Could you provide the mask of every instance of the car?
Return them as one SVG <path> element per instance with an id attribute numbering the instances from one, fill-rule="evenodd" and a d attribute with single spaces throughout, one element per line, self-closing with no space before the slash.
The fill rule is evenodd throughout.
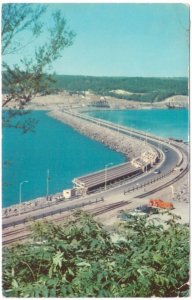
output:
<path id="1" fill-rule="evenodd" d="M 166 147 L 164 150 L 165 154 L 166 153 L 169 151 Z"/>
<path id="2" fill-rule="evenodd" d="M 157 169 L 152 173 L 156 174 L 160 174 L 162 172 L 158 169 Z"/>
<path id="3" fill-rule="evenodd" d="M 166 201 L 159 199 L 153 199 L 149 200 L 149 205 L 155 207 L 165 209 L 174 209 L 173 203 L 171 202 Z"/>
<path id="4" fill-rule="evenodd" d="M 135 210 L 136 211 L 137 209 L 137 211 L 149 214 L 158 214 L 159 212 L 159 210 L 157 208 L 149 206 L 150 205 L 142 205 L 138 206 Z"/>
<path id="5" fill-rule="evenodd" d="M 129 210 L 131 211 L 124 211 L 118 214 L 117 218 L 121 220 L 122 221 L 128 221 L 135 220 L 135 217 L 139 216 L 143 216 L 147 214 L 141 211 L 133 210 Z"/>

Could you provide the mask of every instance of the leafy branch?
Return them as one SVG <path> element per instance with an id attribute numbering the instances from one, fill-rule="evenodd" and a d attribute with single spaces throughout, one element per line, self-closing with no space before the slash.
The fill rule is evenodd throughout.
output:
<path id="1" fill-rule="evenodd" d="M 148 217 L 139 217 L 123 223 L 116 233 L 120 237 L 114 242 L 111 238 L 110 233 L 105 230 L 102 224 L 95 222 L 91 216 L 81 211 L 76 211 L 73 216 L 68 218 L 63 224 L 57 225 L 47 222 L 34 222 L 33 229 L 34 240 L 26 245 L 19 245 L 3 249 L 3 288 L 5 296 L 18 297 L 155 297 L 182 297 L 188 295 L 189 267 L 189 224 L 179 224 L 176 216 L 171 213 L 169 217 L 173 220 L 164 226 L 149 221 Z M 32 273 L 33 281 L 30 280 Z"/>

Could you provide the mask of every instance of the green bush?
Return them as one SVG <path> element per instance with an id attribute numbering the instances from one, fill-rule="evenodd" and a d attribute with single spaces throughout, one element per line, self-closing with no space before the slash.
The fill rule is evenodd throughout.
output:
<path id="1" fill-rule="evenodd" d="M 189 261 L 189 228 L 187 224 L 182 225 L 178 223 L 175 215 L 171 215 L 171 219 L 167 223 L 165 228 L 161 225 L 156 225 L 146 217 L 136 217 L 133 221 L 123 222 L 117 231 L 120 237 L 118 241 L 113 242 L 110 235 L 101 224 L 95 222 L 90 215 L 77 211 L 72 218 L 62 225 L 56 225 L 45 222 L 35 222 L 33 228 L 33 242 L 3 248 L 3 289 L 5 297 L 153 297 L 172 297 L 188 295 Z"/>

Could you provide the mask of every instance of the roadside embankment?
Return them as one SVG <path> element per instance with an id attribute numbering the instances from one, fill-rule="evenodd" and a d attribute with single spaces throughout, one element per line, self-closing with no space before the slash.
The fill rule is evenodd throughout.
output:
<path id="1" fill-rule="evenodd" d="M 127 159 L 132 159 L 136 157 L 140 157 L 143 152 L 148 152 L 152 151 L 151 146 L 143 141 L 137 139 L 130 136 L 125 135 L 120 132 L 109 129 L 99 125 L 99 120 L 98 124 L 94 124 L 88 121 L 75 117 L 63 112 L 56 110 L 54 110 L 47 113 L 52 117 L 72 127 L 76 130 L 82 134 L 87 136 L 92 139 L 93 139 L 102 143 L 111 149 L 124 154 Z"/>

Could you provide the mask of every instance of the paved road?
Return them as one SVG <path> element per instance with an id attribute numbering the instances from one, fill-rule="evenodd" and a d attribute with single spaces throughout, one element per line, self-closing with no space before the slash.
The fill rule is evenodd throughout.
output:
<path id="1" fill-rule="evenodd" d="M 92 194 L 87 196 L 83 198 L 75 199 L 67 201 L 60 202 L 52 206 L 30 212 L 16 216 L 8 218 L 3 218 L 3 229 L 12 226 L 26 222 L 32 218 L 35 219 L 39 219 L 49 215 L 49 216 L 73 209 L 82 207 L 84 205 L 95 202 L 97 197 L 98 202 L 105 198 L 110 196 L 111 194 L 115 195 L 133 189 L 135 190 L 139 186 L 146 184 L 146 188 L 149 183 L 153 180 L 157 179 L 163 175 L 168 173 L 174 169 L 180 163 L 179 170 L 175 171 L 171 173 L 171 178 L 180 174 L 182 175 L 186 169 L 188 164 L 188 155 L 187 150 L 180 146 L 179 144 L 175 143 L 170 144 L 170 141 L 160 139 L 150 135 L 150 136 L 144 133 L 136 131 L 130 130 L 123 126 L 118 126 L 112 123 L 104 121 L 100 121 L 100 126 L 106 126 L 112 128 L 121 132 L 125 134 L 133 136 L 145 140 L 147 136 L 147 142 L 153 146 L 159 148 L 162 153 L 163 153 L 164 159 L 161 165 L 158 169 L 160 170 L 161 174 L 156 174 L 152 171 L 141 175 L 120 185 L 115 186 L 105 191 L 100 191 L 96 194 Z M 155 187 L 161 186 L 166 179 L 162 179 L 155 182 Z M 96 122 L 94 118 L 88 121 Z M 180 169 L 184 169 L 181 172 Z M 142 192 L 144 188 L 143 186 Z"/>

